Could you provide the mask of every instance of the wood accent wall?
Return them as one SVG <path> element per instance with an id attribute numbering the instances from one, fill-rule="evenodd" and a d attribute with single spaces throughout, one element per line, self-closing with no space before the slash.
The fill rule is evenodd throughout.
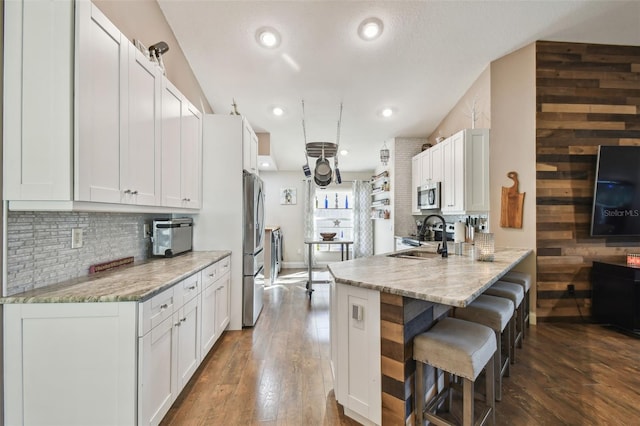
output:
<path id="1" fill-rule="evenodd" d="M 592 261 L 626 262 L 626 253 L 640 251 L 640 237 L 594 238 L 589 236 L 598 145 L 640 145 L 640 47 L 585 44 L 540 41 L 536 43 L 536 150 L 537 192 L 536 196 L 537 224 L 537 320 L 549 320 L 589 318 L 591 314 L 591 289 L 590 276 Z M 575 298 L 567 293 L 568 284 L 575 285 Z"/>
<path id="2" fill-rule="evenodd" d="M 415 362 L 412 357 L 412 346 L 414 337 L 430 328 L 434 322 L 434 303 L 424 301 L 381 292 L 380 297 L 381 346 L 382 406 L 382 422 L 383 426 L 394 425 L 402 426 L 415 424 L 413 413 L 413 397 Z M 429 383 L 425 389 L 430 388 Z"/>

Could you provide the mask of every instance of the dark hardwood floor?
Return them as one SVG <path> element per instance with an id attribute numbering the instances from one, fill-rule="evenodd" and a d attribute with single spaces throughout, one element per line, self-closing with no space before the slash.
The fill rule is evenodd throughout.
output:
<path id="1" fill-rule="evenodd" d="M 304 289 L 305 271 L 284 270 L 278 282 L 265 291 L 265 307 L 254 329 L 225 332 L 212 350 L 164 419 L 162 425 L 351 425 L 358 424 L 346 417 L 335 399 L 329 360 L 329 293 L 327 284 L 314 285 L 315 291 L 310 303 Z M 593 324 L 542 323 L 531 327 L 510 376 L 503 381 L 503 400 L 497 404 L 496 420 L 498 425 L 640 425 L 640 339 Z"/>

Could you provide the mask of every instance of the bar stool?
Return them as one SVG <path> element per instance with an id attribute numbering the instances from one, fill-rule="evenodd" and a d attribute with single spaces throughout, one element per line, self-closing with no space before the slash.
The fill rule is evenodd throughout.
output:
<path id="1" fill-rule="evenodd" d="M 524 321 L 526 325 L 526 328 L 528 328 L 530 324 L 529 320 L 530 308 L 530 297 L 531 279 L 531 275 L 527 273 L 516 271 L 509 271 L 502 277 L 499 279 L 502 281 L 510 282 L 522 285 L 524 289 L 525 294 L 524 301 Z M 526 329 L 523 328 L 523 341 L 526 336 Z"/>
<path id="2" fill-rule="evenodd" d="M 524 291 L 521 285 L 513 283 L 501 281 L 498 281 L 482 294 L 506 298 L 512 301 L 515 307 L 515 311 L 511 323 L 516 325 L 512 328 L 513 332 L 511 334 L 511 364 L 515 363 L 516 357 L 515 350 L 516 346 L 521 344 L 523 333 L 523 328 L 524 324 L 523 317 L 523 307 L 522 303 L 524 298 Z"/>
<path id="3" fill-rule="evenodd" d="M 461 308 L 456 308 L 454 314 L 455 318 L 482 324 L 492 329 L 495 333 L 497 344 L 497 353 L 494 360 L 494 366 L 496 386 L 495 392 L 497 401 L 501 401 L 502 397 L 502 376 L 509 376 L 510 371 L 511 341 L 511 320 L 515 309 L 512 301 L 505 298 L 487 295 L 480 295 L 471 303 L 467 307 Z M 503 343 L 505 347 L 506 355 L 502 349 Z M 504 343 L 502 337 L 503 333 L 505 336 Z"/>
<path id="4" fill-rule="evenodd" d="M 463 409 L 462 424 L 465 426 L 474 424 L 474 382 L 482 370 L 486 370 L 485 401 L 487 406 L 477 424 L 484 424 L 488 420 L 495 425 L 495 396 L 494 359 L 496 352 L 496 342 L 495 335 L 491 329 L 483 325 L 453 318 L 444 318 L 427 331 L 416 336 L 413 343 L 413 358 L 416 362 L 414 396 L 416 424 L 422 426 L 425 419 L 437 425 L 451 425 L 445 419 L 437 415 L 436 410 L 446 398 L 451 401 L 451 383 L 445 383 L 445 387 L 425 405 L 425 379 L 424 368 L 425 364 L 434 366 L 436 381 L 436 391 L 438 386 L 438 369 L 463 378 Z"/>

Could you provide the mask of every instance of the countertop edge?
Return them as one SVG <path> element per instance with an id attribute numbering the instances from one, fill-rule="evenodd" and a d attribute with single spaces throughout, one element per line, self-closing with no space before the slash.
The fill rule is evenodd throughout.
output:
<path id="1" fill-rule="evenodd" d="M 211 258 L 198 261 L 196 266 L 173 277 L 163 283 L 151 289 L 138 293 L 134 293 L 123 291 L 119 294 L 89 296 L 83 295 L 67 295 L 59 296 L 47 295 L 47 292 L 51 292 L 64 286 L 68 289 L 85 285 L 92 280 L 91 276 L 86 276 L 34 290 L 0 298 L 0 304 L 31 304 L 40 303 L 44 304 L 53 303 L 93 303 L 116 302 L 142 302 L 147 300 L 178 283 L 188 277 L 204 269 L 213 264 L 231 256 L 232 252 L 228 250 L 215 250 L 213 251 L 191 252 L 199 254 L 210 254 Z M 101 273 L 103 278 L 107 278 L 115 274 L 146 265 L 154 261 L 152 257 L 140 263 L 132 265 L 126 269 L 122 269 Z M 164 258 L 165 261 L 173 259 L 181 260 L 180 256 L 175 258 Z M 42 292 L 42 294 L 31 295 L 32 292 Z M 99 283 L 99 278 L 93 284 Z M 30 295 L 20 296 L 26 293 Z"/>
<path id="2" fill-rule="evenodd" d="M 345 279 L 336 278 L 330 268 L 329 269 L 336 283 L 344 284 L 378 291 L 405 297 L 422 300 L 435 303 L 458 307 L 465 307 L 474 300 L 487 289 L 501 278 L 506 272 L 510 270 L 533 252 L 533 249 L 521 249 L 525 251 L 508 265 L 504 269 L 501 273 L 488 281 L 480 288 L 464 299 L 441 297 L 436 296 L 426 293 L 422 293 L 394 288 L 363 282 Z"/>

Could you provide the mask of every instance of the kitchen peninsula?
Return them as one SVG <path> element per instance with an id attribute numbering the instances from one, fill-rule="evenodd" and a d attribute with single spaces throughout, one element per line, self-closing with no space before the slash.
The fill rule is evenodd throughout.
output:
<path id="1" fill-rule="evenodd" d="M 451 307 L 464 307 L 531 253 L 531 249 L 511 248 L 497 248 L 493 263 L 474 260 L 472 251 L 443 258 L 426 247 L 419 249 L 427 257 L 411 258 L 395 256 L 415 249 L 330 264 L 329 269 L 335 280 L 331 285 L 331 357 L 335 382 L 336 398 L 344 407 L 346 414 L 364 424 L 404 425 L 412 413 L 412 388 L 415 365 L 411 356 L 413 338 L 430 327 L 434 321 L 448 312 Z"/>

